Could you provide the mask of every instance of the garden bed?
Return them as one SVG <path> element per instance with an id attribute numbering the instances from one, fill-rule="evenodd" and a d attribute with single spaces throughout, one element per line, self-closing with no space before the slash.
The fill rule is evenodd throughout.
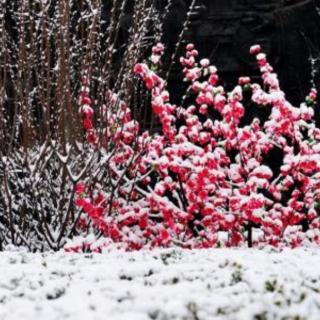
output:
<path id="1" fill-rule="evenodd" d="M 124 252 L 113 252 L 106 254 L 67 254 L 63 252 L 55 253 L 32 254 L 24 252 L 0 252 L 0 320 L 25 319 L 60 319 L 129 319 L 133 320 L 152 319 L 283 319 L 319 319 L 320 309 L 320 250 L 311 248 L 279 251 L 267 248 L 263 250 L 231 249 L 197 250 L 166 249 L 128 253 Z"/>

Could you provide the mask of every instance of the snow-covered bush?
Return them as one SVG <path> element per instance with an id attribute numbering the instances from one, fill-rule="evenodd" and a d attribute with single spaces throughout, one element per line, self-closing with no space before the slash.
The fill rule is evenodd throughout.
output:
<path id="1" fill-rule="evenodd" d="M 144 63 L 137 64 L 133 70 L 143 81 L 151 94 L 151 105 L 161 124 L 162 133 L 150 136 L 147 132 L 141 132 L 137 123 L 130 119 L 127 105 L 109 92 L 110 100 L 122 106 L 117 113 L 106 113 L 107 126 L 99 138 L 94 134 L 94 127 L 91 121 L 93 111 L 86 86 L 81 93 L 83 123 L 87 130 L 87 138 L 97 147 L 106 150 L 113 170 L 109 184 L 101 185 L 98 189 L 89 191 L 85 185 L 78 185 L 76 204 L 82 208 L 105 241 L 100 240 L 99 247 L 116 243 L 127 249 L 138 249 L 143 247 L 168 246 L 174 244 L 189 248 L 199 247 L 234 246 L 246 243 L 250 246 L 268 244 L 297 246 L 307 241 L 320 244 L 319 220 L 320 152 L 320 129 L 315 126 L 314 115 L 317 93 L 314 88 L 299 107 L 292 106 L 286 99 L 280 88 L 277 76 L 259 45 L 253 46 L 249 52 L 256 57 L 261 73 L 262 84 L 254 83 L 247 77 L 241 77 L 237 86 L 228 93 L 220 84 L 217 70 L 208 59 L 198 60 L 198 53 L 192 44 L 187 45 L 185 56 L 180 59 L 185 81 L 189 84 L 180 106 L 171 104 L 165 81 L 155 73 L 164 49 L 159 43 L 152 49 L 151 67 Z M 247 125 L 240 125 L 246 111 L 245 105 L 250 103 L 270 110 L 269 118 L 264 123 L 257 118 Z M 82 245 L 90 248 L 96 241 L 92 239 L 76 246 L 68 245 L 67 249 L 78 251 Z M 269 154 L 274 148 L 282 151 L 281 159 L 270 159 Z M 109 155 L 107 144 L 116 144 L 116 153 Z M 109 190 L 114 186 L 118 188 L 116 193 Z M 279 163 L 278 167 L 271 162 Z"/>
<path id="2" fill-rule="evenodd" d="M 68 144 L 64 150 L 57 142 L 53 142 L 37 146 L 27 151 L 21 148 L 16 150 L 8 157 L 3 157 L 1 161 L 4 177 L 1 184 L 0 207 L 0 239 L 3 246 L 10 244 L 27 247 L 30 251 L 52 249 L 56 250 L 63 246 L 67 237 L 74 234 L 75 225 L 80 215 L 80 211 L 74 204 L 74 189 L 77 182 L 88 175 L 92 175 L 92 158 L 97 157 L 80 143 L 74 145 Z"/>

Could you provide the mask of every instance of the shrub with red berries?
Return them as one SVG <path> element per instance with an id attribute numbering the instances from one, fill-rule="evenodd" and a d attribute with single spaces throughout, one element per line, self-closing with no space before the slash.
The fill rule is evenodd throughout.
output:
<path id="1" fill-rule="evenodd" d="M 198 53 L 193 44 L 188 44 L 185 56 L 180 58 L 184 80 L 188 83 L 187 96 L 180 105 L 172 105 L 166 83 L 146 62 L 135 65 L 134 72 L 144 83 L 151 95 L 151 108 L 160 121 L 162 133 L 151 135 L 147 132 L 141 132 L 140 125 L 131 119 L 129 107 L 113 93 L 108 92 L 109 106 L 100 107 L 105 115 L 106 127 L 98 136 L 94 126 L 92 101 L 89 96 L 89 80 L 84 76 L 80 100 L 80 109 L 87 138 L 94 148 L 103 148 L 111 170 L 109 185 L 101 185 L 93 190 L 85 185 L 78 185 L 76 204 L 82 208 L 87 217 L 93 224 L 97 237 L 102 237 L 101 247 L 115 244 L 128 250 L 161 246 L 177 245 L 187 248 L 200 248 L 243 245 L 256 246 L 270 245 L 295 247 L 308 242 L 320 244 L 319 218 L 320 188 L 320 129 L 316 127 L 314 118 L 317 96 L 317 92 L 314 88 L 299 107 L 291 105 L 281 90 L 277 76 L 259 45 L 251 46 L 250 53 L 256 57 L 261 74 L 261 83 L 253 83 L 249 77 L 241 77 L 236 87 L 228 93 L 220 84 L 217 69 L 208 59 L 198 60 Z M 251 103 L 270 110 L 270 117 L 264 123 L 255 117 L 249 125 L 240 126 L 246 111 L 245 91 Z M 279 173 L 272 172 L 268 155 L 276 148 L 283 150 Z M 165 49 L 159 43 L 152 49 L 151 64 L 157 66 Z M 96 237 L 87 247 L 96 245 Z M 211 115 L 219 114 L 218 118 Z"/>

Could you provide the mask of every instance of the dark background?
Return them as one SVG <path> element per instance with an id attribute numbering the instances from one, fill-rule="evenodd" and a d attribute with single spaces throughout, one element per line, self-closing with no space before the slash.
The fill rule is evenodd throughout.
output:
<path id="1" fill-rule="evenodd" d="M 245 75 L 258 76 L 254 59 L 248 53 L 250 46 L 256 43 L 261 44 L 279 75 L 281 85 L 291 103 L 298 104 L 303 100 L 311 86 L 319 86 L 320 30 L 320 0 L 201 0 L 197 0 L 191 16 L 189 26 L 184 38 L 184 42 L 194 42 L 199 50 L 202 57 L 209 57 L 218 68 L 225 86 L 234 85 L 238 76 Z M 192 0 L 173 0 L 169 12 L 165 17 L 163 41 L 169 50 L 168 57 L 173 52 Z M 123 34 L 126 29 L 134 1 L 129 1 L 126 9 L 127 14 L 123 22 Z M 162 11 L 168 1 L 162 0 L 156 0 L 158 8 Z M 104 13 L 107 20 L 110 4 L 108 0 L 104 3 Z"/>

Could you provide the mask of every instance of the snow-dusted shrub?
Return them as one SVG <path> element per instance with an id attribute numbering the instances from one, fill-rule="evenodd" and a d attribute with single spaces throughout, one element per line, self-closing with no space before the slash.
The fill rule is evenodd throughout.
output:
<path id="1" fill-rule="evenodd" d="M 56 250 L 64 245 L 67 237 L 74 234 L 75 226 L 80 214 L 79 210 L 74 205 L 74 189 L 77 182 L 88 175 L 92 175 L 92 160 L 96 155 L 88 152 L 82 144 L 67 145 L 65 150 L 55 141 L 50 144 L 46 143 L 28 150 L 18 149 L 8 157 L 3 157 L 0 162 L 3 169 L 4 176 L 1 184 L 0 205 L 0 240 L 3 247 L 9 244 L 25 247 L 32 251 L 52 249 Z"/>
<path id="2" fill-rule="evenodd" d="M 136 65 L 134 71 L 143 81 L 151 94 L 151 105 L 161 124 L 162 134 L 149 136 L 146 132 L 140 133 L 138 124 L 129 118 L 129 111 L 124 102 L 111 98 L 122 105 L 120 113 L 105 114 L 115 129 L 110 140 L 110 123 L 99 138 L 95 135 L 91 142 L 102 141 L 115 144 L 117 152 L 108 157 L 113 169 L 109 183 L 89 192 L 84 184 L 78 186 L 76 203 L 84 210 L 96 230 L 104 237 L 106 246 L 114 242 L 127 249 L 137 249 L 143 247 L 168 246 L 174 244 L 190 248 L 198 247 L 235 246 L 246 243 L 250 246 L 268 244 L 297 246 L 307 240 L 320 244 L 319 232 L 320 142 L 320 129 L 315 126 L 314 115 L 317 93 L 314 88 L 299 107 L 292 106 L 286 99 L 280 88 L 278 79 L 259 45 L 253 46 L 249 52 L 256 57 L 261 73 L 262 84 L 254 83 L 247 77 L 241 77 L 237 86 L 228 93 L 219 84 L 217 70 L 208 59 L 198 60 L 198 53 L 192 44 L 187 45 L 185 57 L 180 58 L 185 80 L 189 85 L 181 105 L 177 106 L 170 103 L 170 96 L 166 88 L 166 83 L 155 71 L 163 53 L 163 46 L 159 44 L 153 48 L 151 59 L 152 67 L 144 63 Z M 241 121 L 245 114 L 245 103 L 250 103 L 270 110 L 270 117 L 263 123 L 257 117 L 248 125 L 242 126 Z M 83 123 L 87 130 L 87 138 L 92 137 L 94 130 L 91 120 L 93 111 L 88 104 L 88 89 L 81 92 Z M 283 157 L 275 160 L 282 165 L 271 171 L 269 153 L 276 148 L 283 151 Z M 82 245 L 71 246 L 67 249 L 79 250 Z M 91 239 L 83 244 L 88 247 L 95 242 Z M 116 193 L 109 192 L 113 186 L 119 187 Z M 104 144 L 100 143 L 99 148 L 107 149 Z"/>
<path id="3" fill-rule="evenodd" d="M 140 127 L 137 121 L 132 119 L 131 112 L 127 104 L 120 100 L 119 96 L 108 91 L 106 95 L 106 103 L 96 110 L 100 115 L 100 120 L 104 125 L 102 130 L 94 128 L 94 110 L 91 106 L 92 102 L 90 97 L 89 80 L 85 75 L 82 79 L 82 85 L 80 96 L 80 113 L 82 117 L 82 122 L 88 142 L 92 149 L 99 153 L 101 158 L 94 177 L 89 178 L 86 184 L 82 183 L 77 184 L 75 191 L 78 196 L 75 203 L 84 210 L 93 222 L 93 229 L 98 229 L 103 235 L 116 241 L 124 237 L 125 226 L 137 222 L 142 225 L 146 221 L 147 212 L 140 212 L 135 215 L 133 210 L 147 206 L 148 202 L 135 190 L 139 185 L 143 185 L 149 180 L 152 169 L 146 167 L 142 171 L 141 164 L 148 150 L 148 144 L 153 140 L 147 132 L 140 134 Z M 78 224 L 78 230 L 86 233 L 91 229 L 86 218 L 82 217 Z M 140 248 L 133 240 L 131 248 Z M 122 212 L 120 217 L 117 212 Z M 130 231 L 128 236 L 132 236 Z"/>

